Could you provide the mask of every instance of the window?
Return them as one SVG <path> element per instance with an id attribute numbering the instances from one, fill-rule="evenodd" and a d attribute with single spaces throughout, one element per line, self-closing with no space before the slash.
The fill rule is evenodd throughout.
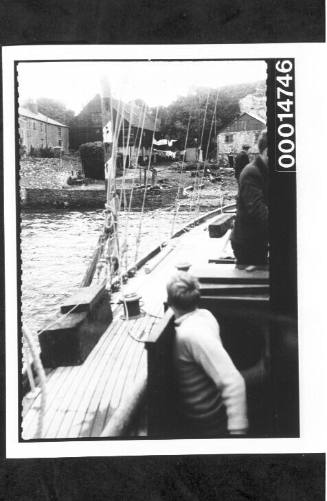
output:
<path id="1" fill-rule="evenodd" d="M 36 123 L 37 122 L 33 121 L 33 130 L 36 130 Z"/>
<path id="2" fill-rule="evenodd" d="M 58 145 L 61 146 L 62 146 L 62 139 L 59 139 L 58 141 Z"/>
<path id="3" fill-rule="evenodd" d="M 61 138 L 62 136 L 62 132 L 61 127 L 58 127 L 58 137 Z"/>
<path id="4" fill-rule="evenodd" d="M 233 134 L 226 134 L 225 137 L 225 142 L 228 143 L 232 143 L 233 141 Z"/>

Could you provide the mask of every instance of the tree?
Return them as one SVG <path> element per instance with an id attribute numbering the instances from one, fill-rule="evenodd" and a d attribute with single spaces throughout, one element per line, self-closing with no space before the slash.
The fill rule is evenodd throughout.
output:
<path id="1" fill-rule="evenodd" d="M 36 108 L 38 112 L 43 114 L 48 117 L 61 123 L 65 125 L 70 125 L 75 115 L 74 111 L 69 109 L 62 103 L 53 99 L 49 98 L 41 97 L 36 100 L 36 103 L 30 100 L 26 101 L 24 105 L 29 108 L 33 111 L 37 111 L 34 109 Z"/>
<path id="2" fill-rule="evenodd" d="M 250 93 L 254 93 L 258 87 L 265 89 L 265 82 L 255 82 L 252 84 L 243 84 L 225 87 L 219 89 L 201 88 L 196 89 L 193 94 L 186 96 L 180 97 L 166 108 L 162 108 L 159 115 L 161 119 L 161 133 L 162 137 L 170 138 L 179 140 L 178 144 L 179 148 L 201 146 L 206 158 L 215 147 L 217 132 L 235 118 L 240 111 L 238 100 Z"/>

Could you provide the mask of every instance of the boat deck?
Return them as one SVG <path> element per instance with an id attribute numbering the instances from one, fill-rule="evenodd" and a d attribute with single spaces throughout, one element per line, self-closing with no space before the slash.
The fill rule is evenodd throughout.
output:
<path id="1" fill-rule="evenodd" d="M 38 425 L 41 408 L 41 391 L 37 390 L 26 395 L 23 402 L 22 436 L 23 440 L 38 439 L 55 439 L 87 437 L 99 437 L 115 413 L 133 391 L 137 380 L 146 376 L 147 366 L 145 345 L 142 341 L 146 340 L 164 314 L 163 304 L 166 298 L 166 284 L 168 276 L 176 270 L 176 263 L 188 261 L 195 267 L 206 265 L 209 260 L 226 252 L 226 241 L 228 245 L 228 232 L 224 237 L 209 239 L 208 222 L 204 222 L 197 227 L 171 240 L 157 256 L 147 262 L 126 285 L 126 291 L 134 291 L 139 293 L 143 300 L 141 306 L 143 313 L 139 318 L 128 320 L 123 319 L 123 306 L 117 303 L 118 296 L 113 294 L 113 320 L 92 351 L 82 365 L 70 367 L 60 367 L 51 371 L 47 376 L 46 387 L 46 405 L 42 413 L 43 417 L 42 435 L 38 435 Z M 233 264 L 219 264 L 229 273 L 247 273 L 236 269 Z"/>

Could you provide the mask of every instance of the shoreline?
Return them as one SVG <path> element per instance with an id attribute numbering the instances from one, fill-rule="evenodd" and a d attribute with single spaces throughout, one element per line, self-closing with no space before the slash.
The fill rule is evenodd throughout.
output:
<path id="1" fill-rule="evenodd" d="M 38 158 L 26 157 L 20 161 L 20 198 L 21 208 L 25 210 L 75 210 L 100 209 L 104 207 L 106 201 L 105 184 L 103 180 L 90 180 L 87 184 L 80 186 L 68 186 L 64 184 L 72 170 L 81 170 L 80 161 L 78 155 L 64 155 L 63 159 L 53 158 Z M 209 211 L 227 202 L 234 202 L 237 194 L 237 183 L 232 169 L 221 168 L 217 172 L 217 179 L 213 183 L 206 177 L 201 176 L 196 177 L 189 164 L 185 164 L 185 171 L 180 172 L 180 162 L 174 162 L 167 164 L 155 164 L 156 178 L 153 186 L 149 174 L 144 209 L 153 210 L 178 205 L 180 210 L 186 210 L 195 205 L 199 206 L 200 211 Z M 131 193 L 133 192 L 131 209 L 137 211 L 143 207 L 144 191 L 144 171 L 137 169 L 127 169 L 124 179 L 117 177 L 117 191 L 121 201 L 120 205 L 122 210 L 129 209 Z"/>

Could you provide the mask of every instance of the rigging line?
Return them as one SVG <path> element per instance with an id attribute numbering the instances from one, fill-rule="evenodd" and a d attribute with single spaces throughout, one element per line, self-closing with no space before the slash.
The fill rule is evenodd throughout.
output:
<path id="1" fill-rule="evenodd" d="M 142 120 L 142 125 L 141 129 L 138 127 L 137 131 L 141 130 L 140 131 L 140 135 L 138 143 L 136 159 L 136 168 L 139 169 L 138 160 L 139 155 L 142 141 L 146 114 L 147 110 L 147 106 L 148 105 L 144 104 L 143 109 L 143 117 L 141 121 L 141 115 L 139 124 Z M 135 177 L 133 176 L 132 186 L 129 203 L 129 212 L 131 212 L 133 193 L 134 193 Z M 135 150 L 135 146 L 133 151 L 134 152 Z"/>
<path id="2" fill-rule="evenodd" d="M 112 155 L 112 163 L 111 181 L 110 188 L 108 182 L 107 203 L 106 210 L 108 219 L 110 218 L 110 234 L 104 246 L 104 260 L 106 264 L 105 269 L 107 288 L 110 289 L 112 285 L 112 280 L 115 273 L 113 257 L 118 260 L 118 268 L 119 270 L 120 263 L 118 257 L 120 254 L 120 248 L 118 234 L 118 206 L 116 183 L 117 161 L 118 143 L 122 120 L 123 113 L 122 108 L 122 101 L 119 99 L 115 115 L 112 115 L 114 125 L 113 130 Z M 109 229 L 109 224 L 107 221 L 107 225 Z"/>
<path id="3" fill-rule="evenodd" d="M 129 109 L 129 121 L 126 142 L 126 147 L 125 144 L 125 119 L 123 122 L 122 140 L 123 144 L 123 174 L 121 186 L 120 199 L 119 206 L 121 210 L 123 199 L 123 212 L 125 216 L 124 221 L 125 229 L 127 228 L 128 222 L 126 192 L 128 185 L 126 184 L 127 168 L 127 158 L 129 157 L 130 162 L 130 155 L 128 155 L 131 133 L 133 116 L 134 110 L 134 100 Z M 125 256 L 125 272 L 127 269 L 127 231 L 124 232 L 124 237 L 122 241 L 120 260 L 122 264 Z M 122 265 L 120 268 L 122 274 Z"/>
<path id="4" fill-rule="evenodd" d="M 210 89 L 209 89 L 206 102 L 204 118 L 202 128 L 200 143 L 200 148 L 202 148 L 202 144 L 204 132 L 205 125 L 207 112 L 209 100 L 210 94 Z"/>
<path id="5" fill-rule="evenodd" d="M 186 150 L 188 139 L 190 124 L 191 120 L 191 116 L 190 114 L 188 122 L 186 135 L 184 148 L 184 152 L 181 165 L 178 183 L 178 187 L 176 199 L 175 204 L 175 212 L 173 218 L 171 230 L 171 235 L 175 234 L 174 233 L 175 223 L 179 208 L 179 201 L 181 186 L 181 182 L 183 171 L 185 158 L 186 154 Z M 184 190 L 184 186 L 183 184 L 183 188 Z"/>
<path id="6" fill-rule="evenodd" d="M 118 251 L 119 261 L 122 265 L 123 253 L 126 252 L 126 248 L 125 250 L 126 245 L 125 244 L 123 249 L 120 245 L 117 247 Z M 121 279 L 125 273 L 123 273 L 123 267 L 124 266 L 120 266 L 118 272 L 119 275 Z M 142 140 L 143 134 L 143 129 L 145 117 L 143 120 L 143 124 L 140 136 L 140 145 Z M 125 243 L 127 240 L 126 236 L 127 230 L 127 228 L 128 224 L 125 224 Z M 123 178 L 123 182 L 124 184 L 125 177 L 125 173 L 124 171 Z M 131 199 L 130 197 L 130 206 L 131 206 L 132 197 Z M 129 133 L 131 129 L 129 126 Z M 126 270 L 127 268 L 127 261 L 126 263 Z M 116 136 L 118 136 L 119 137 L 117 132 Z M 130 207 L 129 208 L 129 213 L 130 211 Z M 145 108 L 144 106 L 144 110 L 145 112 Z M 117 236 L 118 238 L 118 234 L 117 232 Z M 141 116 L 140 119 L 141 121 Z M 121 129 L 121 124 L 120 127 Z M 129 142 L 129 137 L 128 140 Z M 120 200 L 121 202 L 121 197 Z M 127 220 L 129 223 L 128 219 Z"/>
<path id="7" fill-rule="evenodd" d="M 205 163 L 207 159 L 210 144 L 214 119 L 216 115 L 217 106 L 218 102 L 219 90 L 218 88 L 217 90 L 214 109 L 212 117 L 211 123 L 208 140 L 207 143 L 206 153 L 204 161 L 204 167 L 201 179 L 202 182 L 205 174 Z M 200 188 L 198 191 L 197 206 L 198 204 L 197 211 L 197 216 L 199 215 L 200 209 Z"/>
<path id="8" fill-rule="evenodd" d="M 194 190 L 191 195 L 190 200 L 189 211 L 191 214 L 194 205 L 196 209 L 195 202 L 196 194 L 199 189 L 200 189 L 199 184 L 200 186 L 199 179 L 199 172 L 200 164 L 198 160 L 195 176 L 194 186 Z M 209 100 L 210 94 L 210 90 L 209 88 L 207 97 L 206 102 L 204 117 L 202 127 L 200 143 L 200 151 L 202 150 L 202 146 L 204 133 L 205 126 L 207 115 Z"/>
<path id="9" fill-rule="evenodd" d="M 124 126 L 125 122 L 125 104 L 123 108 L 122 131 L 123 155 L 123 173 L 121 185 L 121 191 L 119 199 L 119 209 L 121 210 L 122 195 L 126 196 L 124 191 L 126 178 L 126 161 L 127 157 L 125 153 L 125 146 L 124 142 L 125 134 L 125 130 Z M 122 245 L 119 245 L 118 252 L 118 257 L 120 265 L 118 271 L 120 286 L 122 288 L 123 280 L 123 276 L 125 276 L 127 269 L 127 261 L 125 264 L 125 270 L 123 270 L 123 260 L 124 254 L 126 257 L 127 248 L 126 243 L 127 241 L 125 232 L 125 238 L 123 241 Z M 129 124 L 127 140 L 127 145 L 129 144 L 130 136 L 132 115 L 133 111 L 133 106 L 132 108 L 132 112 L 130 108 L 129 115 Z M 124 199 L 124 212 L 126 215 L 126 205 Z M 125 228 L 127 225 L 127 219 L 125 216 Z"/>
<path id="10" fill-rule="evenodd" d="M 37 337 L 36 339 L 44 332 L 52 327 L 65 318 L 77 308 L 81 305 L 81 303 L 77 303 L 79 304 L 75 305 L 69 310 L 59 318 L 58 317 L 58 309 L 53 309 L 53 311 L 51 315 L 49 315 L 49 321 L 52 317 L 56 317 L 56 318 L 48 323 L 45 327 L 40 330 L 37 331 Z M 25 321 L 24 324 L 25 326 Z"/>
<path id="11" fill-rule="evenodd" d="M 144 191 L 143 196 L 142 202 L 140 219 L 139 226 L 139 230 L 137 240 L 135 261 L 137 260 L 138 250 L 138 244 L 139 244 L 142 225 L 145 206 L 145 202 L 147 193 L 148 181 L 148 175 L 152 161 L 153 143 L 156 130 L 156 125 L 158 116 L 159 106 L 157 106 L 156 111 L 154 123 L 154 127 L 150 149 L 149 159 L 148 161 L 148 165 L 146 169 L 144 169 L 145 179 Z"/>
<path id="12" fill-rule="evenodd" d="M 129 162 L 131 162 L 131 156 L 128 152 L 130 147 L 130 142 L 132 130 L 132 123 L 134 111 L 134 102 L 133 100 L 132 105 L 129 109 L 129 122 L 127 135 L 126 142 L 126 148 L 124 143 L 125 135 L 125 119 L 123 125 L 123 174 L 121 194 L 120 201 L 120 208 L 121 204 L 122 196 L 124 196 L 124 213 L 127 214 L 128 210 L 126 202 L 126 195 L 125 190 L 128 185 L 126 184 L 127 170 L 127 159 L 129 156 Z M 125 233 L 125 241 L 126 239 L 126 231 Z"/>
<path id="13" fill-rule="evenodd" d="M 135 139 L 134 143 L 137 143 L 137 139 L 138 141 L 138 145 L 137 149 L 135 150 L 135 144 L 133 145 L 132 154 L 133 158 L 134 156 L 136 151 L 136 169 L 138 169 L 138 159 L 142 140 L 144 127 L 145 119 L 146 104 L 144 102 L 143 109 L 143 113 L 140 113 L 139 118 L 138 126 L 137 126 Z M 131 210 L 133 194 L 135 182 L 135 177 L 133 174 L 132 180 L 132 184 L 129 201 L 128 210 L 128 214 L 130 214 Z M 127 232 L 127 226 L 125 230 L 125 236 Z M 140 129 L 140 125 L 142 121 L 142 128 Z M 138 137 L 139 134 L 139 139 Z M 140 134 L 139 133 L 140 130 Z"/>
<path id="14" fill-rule="evenodd" d="M 124 143 L 125 127 L 125 105 L 126 107 L 125 101 L 122 106 L 122 110 L 120 118 L 118 131 L 117 134 L 117 150 L 119 154 L 119 138 L 121 137 L 122 146 L 123 154 L 122 152 L 123 160 L 123 168 L 122 179 L 120 185 L 120 190 L 119 201 L 118 208 L 119 206 L 119 211 L 121 211 L 121 205 L 122 197 L 124 192 L 125 178 L 125 172 L 126 164 L 124 161 L 124 154 L 125 147 Z"/>
<path id="15" fill-rule="evenodd" d="M 42 438 L 43 431 L 44 417 L 46 405 L 47 398 L 46 383 L 46 377 L 43 366 L 40 359 L 38 352 L 36 348 L 34 338 L 32 333 L 26 324 L 22 329 L 22 333 L 24 338 L 25 339 L 34 362 L 35 368 L 39 377 L 40 384 L 41 388 L 41 403 L 37 427 L 34 437 L 37 438 Z"/>
<path id="16" fill-rule="evenodd" d="M 136 134 L 133 146 L 133 155 L 135 152 L 135 144 L 137 144 L 137 139 L 138 131 L 140 130 L 140 136 L 138 144 L 137 150 L 136 160 L 137 158 L 136 167 L 136 172 L 138 168 L 138 159 L 142 140 L 146 115 L 147 107 L 146 103 L 144 103 L 141 109 L 141 113 L 139 113 L 138 121 L 138 125 L 136 130 Z M 129 194 L 129 200 L 126 219 L 125 228 L 124 241 L 127 242 L 128 231 L 130 227 L 131 219 L 130 217 L 134 192 L 135 180 L 135 176 L 133 172 L 131 187 Z M 127 262 L 127 253 L 126 255 L 126 268 L 130 267 Z M 141 130 L 140 129 L 140 125 L 142 125 Z"/>
<path id="17" fill-rule="evenodd" d="M 82 304 L 80 303 L 76 305 L 75 305 L 69 310 L 59 318 L 57 318 L 51 322 L 46 325 L 47 326 L 37 332 L 38 337 L 44 332 L 54 326 L 60 322 L 65 318 L 77 308 Z M 55 314 L 58 315 L 58 309 Z"/>
<path id="18" fill-rule="evenodd" d="M 153 149 L 153 142 L 155 134 L 156 129 L 156 125 L 158 116 L 159 106 L 157 106 L 156 111 L 154 123 L 154 128 L 152 136 L 152 140 L 150 150 L 149 160 L 147 169 L 145 173 L 145 184 L 143 197 L 142 204 L 140 220 L 139 225 L 138 235 L 136 240 L 136 244 L 135 261 L 136 263 L 137 259 L 139 250 L 139 246 L 141 234 L 143 219 L 145 203 L 147 193 L 148 177 L 148 173 L 150 169 L 152 153 Z"/>
<path id="19" fill-rule="evenodd" d="M 114 142 L 115 144 L 114 138 L 117 118 L 117 114 L 116 110 L 114 113 L 113 99 L 110 92 L 109 100 L 110 112 L 110 119 L 112 131 L 112 146 L 110 159 L 108 159 L 108 163 L 111 159 L 111 165 L 115 167 L 115 159 Z M 115 189 L 115 175 L 110 178 L 110 174 L 113 174 L 109 172 L 108 172 L 107 195 L 106 199 L 107 205 L 109 205 L 111 200 L 111 192 L 116 190 Z M 114 183 L 114 184 L 113 188 L 110 184 L 110 183 Z"/>
<path id="20" fill-rule="evenodd" d="M 136 172 L 139 168 L 138 161 L 139 155 L 142 141 L 147 107 L 146 102 L 142 106 L 142 111 L 139 115 L 139 119 L 134 143 L 133 148 L 133 157 L 135 153 L 135 144 L 139 143 L 136 150 Z M 135 174 L 132 178 L 132 183 L 131 190 L 129 196 L 129 200 L 127 218 L 127 223 L 125 227 L 125 241 L 127 241 L 127 234 L 131 220 L 130 216 L 131 212 L 135 183 Z M 141 124 L 141 129 L 140 127 Z M 139 134 L 139 139 L 138 137 Z"/>
<path id="21" fill-rule="evenodd" d="M 120 192 L 118 204 L 118 208 L 120 215 L 122 211 L 122 200 L 124 196 L 124 203 L 123 212 L 126 212 L 125 196 L 126 196 L 125 190 L 126 180 L 126 161 L 127 157 L 125 151 L 125 122 L 127 114 L 126 109 L 126 104 L 127 103 L 123 102 L 121 114 L 119 123 L 119 127 L 117 131 L 116 139 L 117 143 L 117 149 L 119 149 L 119 137 L 121 137 L 122 141 L 123 170 L 122 177 L 120 185 Z M 116 237 L 118 239 L 119 243 L 117 247 L 118 253 L 118 259 L 119 263 L 118 274 L 121 276 L 123 272 L 123 258 L 126 251 L 126 247 L 125 242 L 121 245 L 119 240 L 118 227 Z M 129 124 L 127 141 L 127 145 L 129 144 L 129 140 L 131 127 L 131 118 L 132 114 L 129 109 Z"/>

